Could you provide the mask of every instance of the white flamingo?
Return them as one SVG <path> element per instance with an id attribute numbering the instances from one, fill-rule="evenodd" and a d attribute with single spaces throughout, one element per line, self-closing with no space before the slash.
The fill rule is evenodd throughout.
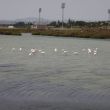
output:
<path id="1" fill-rule="evenodd" d="M 30 54 L 29 52 L 29 56 L 34 55 L 35 55 L 35 54 L 37 50 L 33 48 L 32 47 Z"/>
<path id="2" fill-rule="evenodd" d="M 95 52 L 92 54 L 96 55 L 97 53 L 98 48 L 94 48 L 96 49 L 92 52 Z"/>
<path id="3" fill-rule="evenodd" d="M 42 51 L 39 53 L 44 54 L 45 54 L 45 51 Z"/>
<path id="4" fill-rule="evenodd" d="M 31 51 L 29 54 L 29 56 L 33 55 Z"/>
<path id="5" fill-rule="evenodd" d="M 55 47 L 54 52 L 57 52 L 59 50 L 56 48 Z"/>
<path id="6" fill-rule="evenodd" d="M 22 51 L 22 48 L 19 48 L 19 51 Z"/>
<path id="7" fill-rule="evenodd" d="M 63 55 L 68 55 L 69 52 L 67 50 L 63 50 L 63 54 L 62 52 Z"/>
<path id="8" fill-rule="evenodd" d="M 32 48 L 31 51 L 33 53 L 37 52 L 36 51 L 36 49 Z"/>
<path id="9" fill-rule="evenodd" d="M 42 50 L 37 50 L 40 52 L 42 52 Z"/>
<path id="10" fill-rule="evenodd" d="M 92 54 L 96 55 L 98 53 L 95 52 Z"/>
<path id="11" fill-rule="evenodd" d="M 76 52 L 73 52 L 74 55 L 78 55 L 80 53 Z"/>
<path id="12" fill-rule="evenodd" d="M 88 54 L 91 54 L 92 52 L 92 51 L 89 47 L 88 49 Z"/>

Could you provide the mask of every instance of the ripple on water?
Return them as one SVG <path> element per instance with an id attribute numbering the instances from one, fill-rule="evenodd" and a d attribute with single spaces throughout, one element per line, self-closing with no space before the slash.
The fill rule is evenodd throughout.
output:
<path id="1" fill-rule="evenodd" d="M 65 40 L 61 38 L 54 38 L 54 40 L 49 38 L 33 37 L 22 36 L 21 38 L 15 37 L 14 38 L 8 37 L 4 40 L 0 41 L 0 46 L 5 45 L 7 40 L 7 47 L 0 54 L 0 58 L 2 63 L 0 65 L 0 98 L 2 97 L 10 100 L 7 103 L 9 104 L 11 99 L 13 101 L 11 107 L 15 106 L 15 109 L 8 108 L 9 110 L 13 110 L 17 109 L 16 104 L 18 104 L 15 100 L 20 101 L 19 110 L 36 110 L 37 107 L 39 107 L 39 110 L 46 110 L 45 108 L 52 110 L 90 110 L 99 110 L 93 107 L 93 105 L 97 105 L 97 108 L 105 108 L 101 110 L 107 110 L 105 107 L 110 105 L 110 80 L 109 82 L 110 76 L 109 59 L 110 57 L 109 52 L 110 43 L 99 41 L 86 40 L 72 39 L 68 38 Z M 99 55 L 93 56 L 93 54 L 88 55 L 88 53 L 80 52 L 82 47 L 87 48 L 92 48 L 96 45 L 99 49 L 98 54 Z M 31 48 L 34 47 L 44 49 L 46 55 L 36 54 L 32 56 L 28 56 Z M 17 48 L 23 47 L 23 52 L 17 50 L 9 52 L 11 46 Z M 75 50 L 79 52 L 79 55 L 73 55 L 71 52 Z M 68 52 L 65 54 L 60 51 L 64 47 Z M 54 53 L 53 54 L 54 48 L 58 48 L 58 52 Z M 80 109 L 71 108 L 76 105 Z M 26 105 L 26 100 L 30 101 L 28 105 Z M 71 103 L 71 106 L 66 103 L 62 102 L 67 102 Z M 43 105 L 43 101 L 47 103 Z M 59 102 L 63 103 L 59 106 Z M 51 104 L 53 100 L 53 104 L 51 107 Z M 6 37 L 2 37 L 3 40 Z M 25 48 L 28 51 L 24 51 Z M 15 63 L 9 63 L 13 61 Z M 2 100 L 0 100 L 0 103 L 2 103 Z M 23 104 L 22 103 L 23 100 L 25 100 Z M 53 105 L 57 107 L 55 109 Z M 109 65 L 104 65 L 104 63 L 107 64 Z M 6 100 L 5 102 L 5 107 L 6 105 Z M 2 108 L 0 104 L 0 109 Z M 8 109 L 1 109 L 4 110 Z M 31 101 L 34 100 L 34 102 Z M 51 109 L 53 107 L 54 109 Z"/>

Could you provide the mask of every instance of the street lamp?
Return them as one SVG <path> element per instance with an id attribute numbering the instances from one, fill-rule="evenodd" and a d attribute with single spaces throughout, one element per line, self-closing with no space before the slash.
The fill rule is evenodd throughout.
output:
<path id="1" fill-rule="evenodd" d="M 64 13 L 65 3 L 63 3 L 61 4 L 62 12 L 62 30 L 64 26 Z"/>
<path id="2" fill-rule="evenodd" d="M 39 8 L 39 26 L 41 23 L 41 16 L 42 8 Z"/>
<path id="3" fill-rule="evenodd" d="M 110 9 L 108 9 L 108 29 L 110 25 Z"/>
<path id="4" fill-rule="evenodd" d="M 110 9 L 108 9 L 108 21 L 110 21 Z"/>

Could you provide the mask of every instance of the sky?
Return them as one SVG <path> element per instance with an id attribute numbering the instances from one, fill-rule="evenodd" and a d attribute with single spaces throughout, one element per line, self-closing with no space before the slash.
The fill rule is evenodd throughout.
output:
<path id="1" fill-rule="evenodd" d="M 46 19 L 53 20 L 60 20 L 61 18 L 61 14 L 62 12 L 61 7 L 61 3 L 64 2 L 66 3 L 66 6 L 64 10 L 64 17 L 66 20 L 70 18 L 70 19 L 79 20 L 92 20 L 90 21 L 99 20 L 108 20 L 108 15 L 107 10 L 110 9 L 110 0 L 0 0 L 0 20 L 13 20 L 28 17 L 38 17 L 38 9 L 41 8 L 42 8 L 42 10 L 41 17 Z"/>

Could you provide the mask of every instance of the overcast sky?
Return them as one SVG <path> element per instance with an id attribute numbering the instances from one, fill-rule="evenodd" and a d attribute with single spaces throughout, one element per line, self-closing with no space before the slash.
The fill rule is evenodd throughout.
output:
<path id="1" fill-rule="evenodd" d="M 65 19 L 72 18 L 70 19 L 81 20 L 108 20 L 108 15 L 107 11 L 110 7 L 110 0 L 0 0 L 0 20 L 7 19 L 12 20 L 21 18 L 30 17 L 38 17 L 38 10 L 41 6 L 42 9 L 42 13 L 41 14 L 42 18 L 44 18 L 48 19 L 53 20 L 61 19 L 61 3 L 64 2 L 66 3 L 65 12 Z"/>

